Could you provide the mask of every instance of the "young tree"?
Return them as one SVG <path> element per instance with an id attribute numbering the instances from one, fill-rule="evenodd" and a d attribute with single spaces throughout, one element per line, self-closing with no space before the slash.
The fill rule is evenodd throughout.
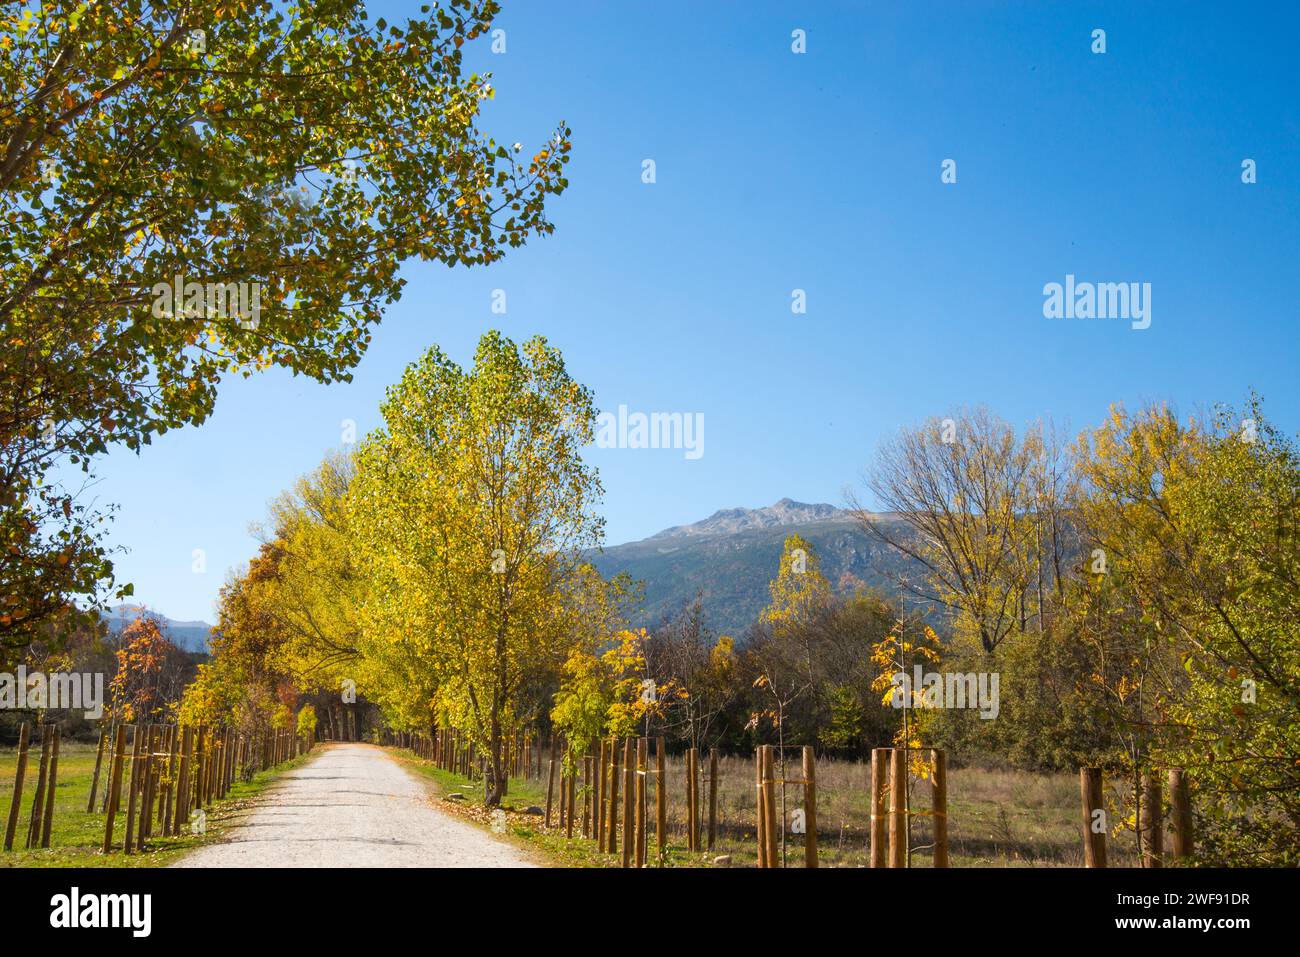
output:
<path id="1" fill-rule="evenodd" d="M 897 611 L 884 597 L 869 590 L 860 590 L 836 600 L 817 622 L 816 676 L 819 686 L 818 698 L 823 704 L 817 715 L 817 740 L 822 746 L 858 754 L 865 743 L 884 741 L 897 722 L 897 713 L 879 709 L 869 687 L 874 675 L 869 655 L 872 644 L 890 634 L 896 623 Z"/>
<path id="2" fill-rule="evenodd" d="M 566 761 L 588 752 L 597 739 L 607 734 L 620 737 L 636 734 L 638 723 L 662 710 L 664 697 L 672 692 L 671 684 L 654 685 L 652 694 L 647 692 L 643 651 L 646 639 L 644 630 L 625 629 L 612 636 L 596 650 L 580 644 L 572 649 L 562 668 L 562 680 L 550 715 L 555 727 L 565 733 L 567 744 Z"/>
<path id="3" fill-rule="evenodd" d="M 338 691 L 344 678 L 354 679 L 360 654 L 357 645 L 360 628 L 357 612 L 367 580 L 355 557 L 346 498 L 353 471 L 352 457 L 343 451 L 329 454 L 317 469 L 295 482 L 293 489 L 279 496 L 271 506 L 271 537 L 278 554 L 277 574 L 263 591 L 263 606 L 286 637 L 286 664 L 304 690 Z"/>
<path id="4" fill-rule="evenodd" d="M 115 720 L 126 722 L 148 722 L 162 720 L 180 699 L 189 675 L 184 654 L 163 632 L 156 617 L 145 613 L 133 621 L 122 632 L 116 654 L 118 667 L 109 687 L 111 713 Z"/>
<path id="5" fill-rule="evenodd" d="M 769 584 L 770 602 L 760 615 L 757 628 L 751 637 L 749 658 L 757 674 L 753 687 L 764 689 L 773 708 L 753 718 L 769 717 L 777 733 L 780 755 L 783 763 L 787 713 L 791 705 L 803 697 L 815 695 L 818 687 L 816 647 L 820 638 L 819 620 L 829 610 L 832 600 L 829 584 L 821 572 L 819 559 L 812 545 L 796 533 L 785 539 L 776 577 Z"/>
<path id="6" fill-rule="evenodd" d="M 700 748 L 717 741 L 716 724 L 737 697 L 736 686 L 737 657 L 733 638 L 725 635 L 715 638 L 705 620 L 702 595 L 697 594 L 679 613 L 653 630 L 646 643 L 645 652 L 647 678 L 671 687 L 673 691 L 661 697 L 660 711 L 666 731 L 677 735 L 691 747 Z"/>

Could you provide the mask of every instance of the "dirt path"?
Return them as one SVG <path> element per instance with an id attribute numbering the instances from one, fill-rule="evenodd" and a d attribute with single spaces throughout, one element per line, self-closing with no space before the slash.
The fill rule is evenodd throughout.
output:
<path id="1" fill-rule="evenodd" d="M 518 848 L 493 838 L 489 833 L 432 807 L 426 785 L 377 747 L 363 744 L 338 744 L 322 747 L 309 763 L 291 772 L 269 789 L 221 842 L 200 849 L 174 866 L 184 867 L 522 867 L 535 866 Z"/>

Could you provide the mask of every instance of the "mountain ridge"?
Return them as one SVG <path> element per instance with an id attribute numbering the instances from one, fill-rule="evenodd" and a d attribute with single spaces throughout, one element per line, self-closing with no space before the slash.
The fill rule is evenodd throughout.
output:
<path id="1" fill-rule="evenodd" d="M 672 527 L 640 540 L 607 547 L 589 556 L 599 572 L 608 576 L 624 572 L 645 583 L 645 598 L 632 623 L 638 627 L 653 627 L 701 594 L 708 623 L 717 633 L 741 637 L 769 600 L 769 582 L 775 577 L 786 537 L 796 532 L 809 541 L 818 556 L 823 573 L 837 593 L 843 594 L 867 586 L 890 596 L 898 593 L 897 577 L 919 574 L 918 566 L 863 529 L 855 513 L 824 503 L 803 503 L 785 497 L 767 508 L 724 508 L 699 521 Z M 877 521 L 898 526 L 898 534 L 905 534 L 899 516 L 886 513 L 872 515 Z"/>
<path id="2" fill-rule="evenodd" d="M 608 546 L 587 556 L 605 577 L 625 572 L 645 583 L 645 599 L 631 622 L 635 627 L 654 627 L 701 594 L 708 623 L 716 633 L 741 637 L 769 601 L 769 582 L 775 577 L 786 538 L 796 532 L 809 541 L 818 556 L 822 572 L 837 593 L 844 594 L 863 587 L 873 588 L 891 597 L 898 593 L 898 576 L 918 573 L 918 567 L 862 528 L 855 512 L 826 503 L 805 503 L 787 497 L 762 508 L 735 507 L 719 509 L 702 520 L 666 528 L 643 539 Z M 174 620 L 148 605 L 123 603 L 104 613 L 111 630 L 119 632 L 146 611 L 162 619 L 167 636 L 186 651 L 206 653 L 211 626 L 207 622 Z M 872 518 L 897 527 L 898 534 L 906 534 L 898 515 L 880 512 Z"/>
<path id="3" fill-rule="evenodd" d="M 206 654 L 208 650 L 208 634 L 213 626 L 201 620 L 185 621 L 171 619 L 156 609 L 143 604 L 122 603 L 107 610 L 103 616 L 112 632 L 119 633 L 132 622 L 146 613 L 161 619 L 164 634 L 179 647 L 187 651 Z"/>
<path id="4" fill-rule="evenodd" d="M 651 535 L 649 539 L 675 538 L 714 534 L 729 534 L 753 528 L 764 528 L 802 524 L 849 515 L 843 510 L 825 503 L 812 504 L 795 501 L 787 497 L 767 507 L 754 509 L 742 507 L 720 509 L 707 518 L 690 524 L 674 526 Z"/>

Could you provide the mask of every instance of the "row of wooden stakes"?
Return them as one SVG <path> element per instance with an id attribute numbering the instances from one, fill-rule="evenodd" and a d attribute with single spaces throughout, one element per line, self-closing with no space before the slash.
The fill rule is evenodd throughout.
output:
<path id="1" fill-rule="evenodd" d="M 618 853 L 620 776 L 622 780 L 622 866 L 646 866 L 648 776 L 655 775 L 656 833 L 661 861 L 667 849 L 664 738 L 655 738 L 655 769 L 647 767 L 648 738 L 622 740 L 622 775 L 618 739 L 601 740 L 598 751 L 582 757 L 582 785 L 578 785 L 576 760 L 560 778 L 559 825 L 571 839 L 577 827 L 583 837 L 596 836 L 600 853 Z M 931 818 L 932 867 L 950 867 L 947 809 L 947 757 L 942 749 L 877 748 L 872 750 L 870 774 L 871 801 L 869 859 L 871 868 L 910 868 L 910 818 L 923 815 Z M 799 785 L 803 790 L 801 827 L 806 867 L 817 867 L 816 754 L 811 746 L 802 746 L 801 779 L 777 778 L 777 748 L 764 744 L 755 750 L 758 866 L 763 869 L 785 865 L 778 841 L 777 785 Z M 1165 861 L 1161 783 L 1158 775 L 1149 771 L 1141 776 L 1137 837 L 1143 867 L 1159 868 Z M 1101 769 L 1084 768 L 1080 774 L 1083 815 L 1084 866 L 1106 868 L 1106 832 Z M 1173 860 L 1192 858 L 1194 847 L 1190 791 L 1184 770 L 1175 768 L 1167 771 Z M 702 850 L 699 753 L 694 747 L 686 752 L 687 845 L 691 852 Z M 932 803 L 928 811 L 911 808 L 908 785 L 911 760 L 927 761 Z M 707 849 L 713 850 L 717 832 L 718 750 L 710 749 Z M 544 822 L 550 827 L 557 762 L 553 745 Z M 580 817 L 576 803 L 577 793 L 583 794 Z"/>
<path id="2" fill-rule="evenodd" d="M 666 751 L 663 737 L 654 738 L 654 768 L 649 767 L 649 737 L 603 740 L 593 745 L 590 754 L 571 756 L 566 769 L 556 756 L 557 744 L 553 742 L 549 769 L 544 824 L 549 828 L 558 809 L 558 827 L 571 839 L 576 831 L 583 837 L 596 839 L 598 853 L 620 854 L 623 867 L 645 867 L 647 862 L 650 779 L 654 779 L 655 833 L 659 862 L 666 860 L 668 841 Z M 718 749 L 709 749 L 707 771 L 707 816 L 703 813 L 701 756 L 698 747 L 685 751 L 684 785 L 687 851 L 714 850 L 718 832 Z M 782 859 L 777 850 L 775 748 L 761 745 L 756 751 L 759 867 L 777 867 Z M 803 790 L 801 829 L 805 867 L 818 867 L 815 749 L 802 747 L 802 778 L 784 784 L 799 784 Z M 560 771 L 558 806 L 555 800 L 556 771 Z M 582 781 L 577 782 L 580 759 Z M 582 794 L 580 810 L 577 795 Z"/>
<path id="3" fill-rule="evenodd" d="M 655 833 L 661 859 L 667 847 L 664 738 L 653 738 L 655 767 L 647 767 L 650 738 L 602 740 L 586 754 L 571 760 L 566 774 L 558 757 L 560 739 L 551 739 L 545 820 L 548 829 L 554 817 L 567 837 L 596 838 L 600 853 L 618 854 L 621 829 L 623 866 L 646 866 L 648 777 L 655 778 Z M 931 817 L 933 867 L 950 867 L 947 810 L 947 761 L 942 749 L 875 748 L 871 755 L 870 867 L 910 867 L 909 818 Z M 802 786 L 801 828 L 805 866 L 817 867 L 816 759 L 813 747 L 801 746 L 801 779 L 777 779 L 777 748 L 766 744 L 755 749 L 759 867 L 782 866 L 776 804 L 777 784 Z M 386 731 L 382 743 L 407 749 L 447 771 L 473 779 L 481 777 L 483 758 L 467 735 L 449 728 L 428 734 Z M 702 813 L 700 751 L 694 747 L 685 752 L 685 788 L 688 851 L 714 850 L 718 831 L 718 749 L 708 751 L 707 817 Z M 1139 842 L 1144 866 L 1159 867 L 1163 858 L 1160 783 L 1153 775 L 1143 774 Z M 1101 770 L 1082 769 L 1085 865 L 1091 867 L 1106 867 L 1105 829 L 1097 830 L 1094 811 L 1102 806 Z M 1191 815 L 1186 778 L 1179 768 L 1168 771 L 1174 858 L 1189 858 L 1192 853 Z M 505 738 L 505 765 L 512 778 L 541 778 L 544 748 L 533 732 L 521 732 Z M 909 761 L 926 761 L 931 782 L 931 807 L 927 810 L 912 809 L 908 789 Z"/>
<path id="4" fill-rule="evenodd" d="M 648 738 L 622 740 L 621 773 L 619 740 L 600 741 L 598 753 L 582 756 L 582 785 L 578 785 L 576 760 L 560 780 L 559 825 L 570 839 L 577 828 L 583 837 L 591 837 L 593 829 L 601 853 L 618 853 L 620 790 L 622 784 L 622 862 L 624 867 L 642 867 L 646 864 L 648 777 L 655 777 L 656 837 L 661 860 L 667 850 L 665 750 L 663 738 L 655 738 L 655 768 L 647 767 Z M 758 861 L 760 869 L 785 866 L 779 837 L 777 787 L 795 785 L 803 791 L 795 837 L 802 837 L 804 867 L 818 867 L 818 830 L 815 750 L 810 746 L 800 747 L 800 778 L 777 778 L 778 748 L 764 744 L 756 749 L 755 767 Z M 921 813 L 907 807 L 907 752 L 903 749 L 883 748 L 873 750 L 871 771 L 873 802 L 870 858 L 872 867 L 907 867 L 907 817 Z M 685 793 L 688 851 L 714 850 L 718 829 L 718 749 L 710 749 L 708 757 L 707 830 L 702 812 L 700 750 L 692 748 L 685 753 Z M 928 751 L 933 790 L 934 867 L 949 866 L 946 809 L 946 760 L 943 750 Z M 557 761 L 552 757 L 547 793 L 545 824 L 550 826 Z M 580 817 L 576 803 L 577 793 L 583 794 Z"/>
<path id="5" fill-rule="evenodd" d="M 555 788 L 559 771 L 558 826 L 572 839 L 576 828 L 584 838 L 596 838 L 599 853 L 620 853 L 620 806 L 622 826 L 622 867 L 645 867 L 648 850 L 648 777 L 654 774 L 657 851 L 661 862 L 667 855 L 665 738 L 655 737 L 655 769 L 648 769 L 648 737 L 603 739 L 593 744 L 589 754 L 570 755 L 567 770 L 558 756 L 559 740 L 552 738 L 544 822 L 548 829 L 556 811 Z M 697 748 L 687 751 L 688 845 L 695 851 L 700 841 L 698 791 L 696 773 Z M 709 844 L 712 848 L 716 833 L 716 800 L 710 820 Z M 714 789 L 716 793 L 716 750 L 712 753 Z M 582 767 L 582 784 L 578 785 L 578 761 Z M 579 816 L 577 794 L 583 795 Z"/>
<path id="6" fill-rule="evenodd" d="M 595 838 L 599 853 L 620 854 L 624 867 L 645 867 L 649 844 L 649 779 L 654 778 L 654 832 L 660 861 L 666 856 L 668 843 L 666 754 L 664 738 L 654 737 L 654 768 L 649 767 L 650 738 L 599 740 L 587 754 L 569 757 L 567 773 L 559 757 L 560 739 L 551 739 L 544 824 L 549 829 L 554 818 L 567 837 Z M 757 829 L 759 867 L 782 867 L 777 828 L 776 785 L 800 785 L 803 790 L 801 833 L 805 867 L 817 867 L 816 755 L 812 746 L 800 748 L 802 778 L 777 780 L 775 746 L 763 745 L 756 750 Z M 907 819 L 919 813 L 907 807 L 907 754 L 903 749 L 881 748 L 872 752 L 872 791 L 871 865 L 875 867 L 907 867 Z M 685 752 L 686 843 L 688 852 L 714 850 L 718 832 L 718 749 L 709 749 L 707 772 L 707 816 L 704 806 L 700 748 Z M 443 769 L 472 778 L 482 771 L 472 742 L 455 730 L 443 729 L 430 735 L 388 731 L 383 742 L 408 749 Z M 932 749 L 929 753 L 933 786 L 934 866 L 948 867 L 945 752 Z M 507 740 L 506 765 L 515 777 L 532 777 L 535 767 L 539 773 L 542 753 L 534 736 L 523 734 Z"/>
<path id="7" fill-rule="evenodd" d="M 870 770 L 870 800 L 869 863 L 872 868 L 905 868 L 910 866 L 910 835 L 908 823 L 912 817 L 924 815 L 931 817 L 933 837 L 933 867 L 949 868 L 949 848 L 947 818 L 947 767 L 945 751 L 938 749 L 877 748 L 872 750 Z M 814 749 L 808 745 L 802 748 L 801 778 L 777 778 L 777 748 L 764 744 L 756 750 L 755 775 L 757 802 L 758 867 L 765 868 L 784 866 L 784 858 L 778 844 L 777 784 L 803 787 L 804 796 L 799 830 L 804 834 L 805 867 L 817 867 L 817 831 L 816 763 Z M 911 808 L 908 784 L 913 753 L 927 764 L 932 787 L 931 807 L 927 812 Z"/>
<path id="8" fill-rule="evenodd" d="M 1107 868 L 1106 842 L 1108 825 L 1105 809 L 1103 769 L 1098 768 L 1081 768 L 1080 785 L 1084 863 L 1089 868 Z M 1165 864 L 1164 837 L 1164 809 L 1160 776 L 1157 772 L 1147 771 L 1140 774 L 1137 828 L 1137 838 L 1142 867 L 1159 868 Z M 1191 858 L 1194 852 L 1193 823 L 1190 788 L 1184 769 L 1171 767 L 1167 772 L 1172 858 L 1183 862 Z"/>
<path id="9" fill-rule="evenodd" d="M 449 729 L 440 729 L 431 734 L 386 731 L 380 739 L 383 744 L 407 749 L 443 770 L 462 775 L 472 781 L 482 773 L 479 764 L 481 760 L 472 741 L 465 734 Z"/>
<path id="10" fill-rule="evenodd" d="M 27 849 L 49 847 L 54 810 L 54 799 L 58 768 L 60 733 L 57 725 L 48 724 L 43 727 L 41 757 L 37 788 L 30 813 L 24 845 Z M 30 731 L 28 723 L 23 723 L 20 732 L 16 776 L 11 804 L 5 827 L 3 845 L 4 852 L 12 851 L 19 819 L 24 777 L 27 763 Z"/>
<path id="11" fill-rule="evenodd" d="M 115 829 L 123 808 L 122 779 L 127 781 L 122 850 L 131 855 L 155 835 L 179 837 L 194 811 L 202 811 L 227 795 L 239 773 L 250 777 L 253 770 L 273 767 L 312 749 L 312 737 L 281 730 L 258 734 L 238 734 L 233 728 L 185 727 L 172 724 L 134 724 L 128 749 L 126 725 L 101 731 L 86 813 L 98 810 L 106 816 L 102 851 L 109 854 L 114 848 Z M 43 728 L 39 773 L 25 847 L 49 848 L 58 771 L 59 727 L 48 723 Z M 4 851 L 13 850 L 28 758 L 30 729 L 26 723 L 21 727 L 13 795 L 5 830 Z M 99 785 L 107 762 L 106 786 L 101 798 Z"/>
<path id="12" fill-rule="evenodd" d="M 381 744 L 407 749 L 443 770 L 463 775 L 470 780 L 482 777 L 484 757 L 466 734 L 450 729 L 439 729 L 430 734 L 386 730 L 380 737 Z M 517 778 L 533 778 L 541 774 L 541 758 L 536 737 L 528 732 L 505 737 L 503 758 L 507 776 Z"/>
<path id="13" fill-rule="evenodd" d="M 667 853 L 665 746 L 662 736 L 654 739 L 654 768 L 649 767 L 649 738 L 601 739 L 587 754 L 569 757 L 567 772 L 559 757 L 560 739 L 551 739 L 545 818 L 547 829 L 555 817 L 567 837 L 595 838 L 599 853 L 620 853 L 623 867 L 646 866 L 649 780 L 654 779 L 656 844 L 661 861 Z M 871 753 L 869 861 L 871 867 L 910 867 L 909 820 L 920 815 L 931 818 L 933 867 L 950 867 L 947 810 L 947 761 L 942 749 L 875 748 Z M 754 753 L 759 868 L 783 866 L 776 786 L 799 785 L 803 790 L 801 833 L 806 867 L 817 867 L 816 759 L 813 747 L 801 747 L 801 778 L 777 778 L 777 748 L 762 744 Z M 688 851 L 714 850 L 717 835 L 718 749 L 709 750 L 707 819 L 701 814 L 701 775 L 699 748 L 686 751 L 684 786 Z M 481 773 L 480 760 L 468 738 L 453 730 L 440 730 L 431 735 L 390 732 L 385 743 L 407 748 L 444 769 L 471 778 Z M 1080 769 L 1085 867 L 1106 867 L 1106 827 L 1098 825 L 1097 811 L 1103 808 L 1101 769 Z M 1154 774 L 1143 774 L 1138 839 L 1144 867 L 1160 867 L 1164 857 L 1160 781 Z M 1167 772 L 1174 858 L 1190 858 L 1193 849 L 1189 792 L 1182 769 Z M 507 740 L 507 766 L 514 777 L 540 776 L 542 751 L 533 735 L 522 734 Z M 925 811 L 911 808 L 908 786 L 910 761 L 925 760 L 931 784 L 931 807 Z"/>
<path id="14" fill-rule="evenodd" d="M 910 868 L 910 818 L 918 816 L 930 816 L 933 837 L 932 866 L 938 868 L 950 867 L 947 809 L 947 769 L 946 752 L 940 749 L 878 748 L 872 750 L 870 772 L 871 805 L 869 847 L 869 863 L 871 867 Z M 911 808 L 908 785 L 910 772 L 909 763 L 918 759 L 925 762 L 932 785 L 930 811 L 921 811 Z"/>
<path id="15" fill-rule="evenodd" d="M 576 782 L 576 760 L 569 775 L 560 774 L 559 826 L 572 838 L 576 819 L 577 794 L 582 793 L 581 833 L 586 837 L 599 836 L 600 851 L 619 852 L 619 739 L 607 739 L 583 758 L 583 782 L 580 789 Z M 656 773 L 661 782 L 664 778 L 664 738 L 656 738 L 657 772 L 646 772 L 647 738 L 623 740 L 624 809 L 622 819 L 627 836 L 623 843 L 624 866 L 630 866 L 634 847 L 637 866 L 644 866 L 646 857 L 646 773 Z M 482 759 L 469 737 L 451 729 L 440 729 L 431 734 L 387 731 L 380 740 L 386 744 L 407 749 L 440 768 L 473 779 L 483 774 Z M 540 776 L 544 751 L 531 732 L 506 737 L 504 763 L 510 776 L 523 779 Z M 688 751 L 689 850 L 700 850 L 702 842 L 697 748 Z M 556 813 L 556 786 L 560 740 L 556 736 L 551 739 L 545 822 L 548 829 Z M 717 749 L 710 754 L 711 779 L 708 848 L 713 848 L 716 837 Z M 659 854 L 666 853 L 666 794 L 661 787 L 656 790 Z M 633 771 L 633 748 L 637 765 Z M 598 794 L 592 787 L 598 779 Z"/>

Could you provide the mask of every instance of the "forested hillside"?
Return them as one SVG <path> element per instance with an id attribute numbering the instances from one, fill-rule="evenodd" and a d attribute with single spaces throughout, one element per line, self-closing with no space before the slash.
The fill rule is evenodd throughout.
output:
<path id="1" fill-rule="evenodd" d="M 848 512 L 829 505 L 804 506 L 786 499 L 766 509 L 727 509 L 699 523 L 670 529 L 646 539 L 609 547 L 592 555 L 593 564 L 607 577 L 624 572 L 644 583 L 645 595 L 633 623 L 650 628 L 677 612 L 700 592 L 707 621 L 715 632 L 740 637 L 769 601 L 769 585 L 786 537 L 795 530 L 816 548 L 824 573 L 837 593 L 844 593 L 865 585 L 893 596 L 899 593 L 898 580 L 903 574 L 921 580 L 920 566 L 864 531 Z M 881 516 L 881 521 L 902 531 L 897 517 Z M 779 512 L 785 521 L 773 520 Z"/>

